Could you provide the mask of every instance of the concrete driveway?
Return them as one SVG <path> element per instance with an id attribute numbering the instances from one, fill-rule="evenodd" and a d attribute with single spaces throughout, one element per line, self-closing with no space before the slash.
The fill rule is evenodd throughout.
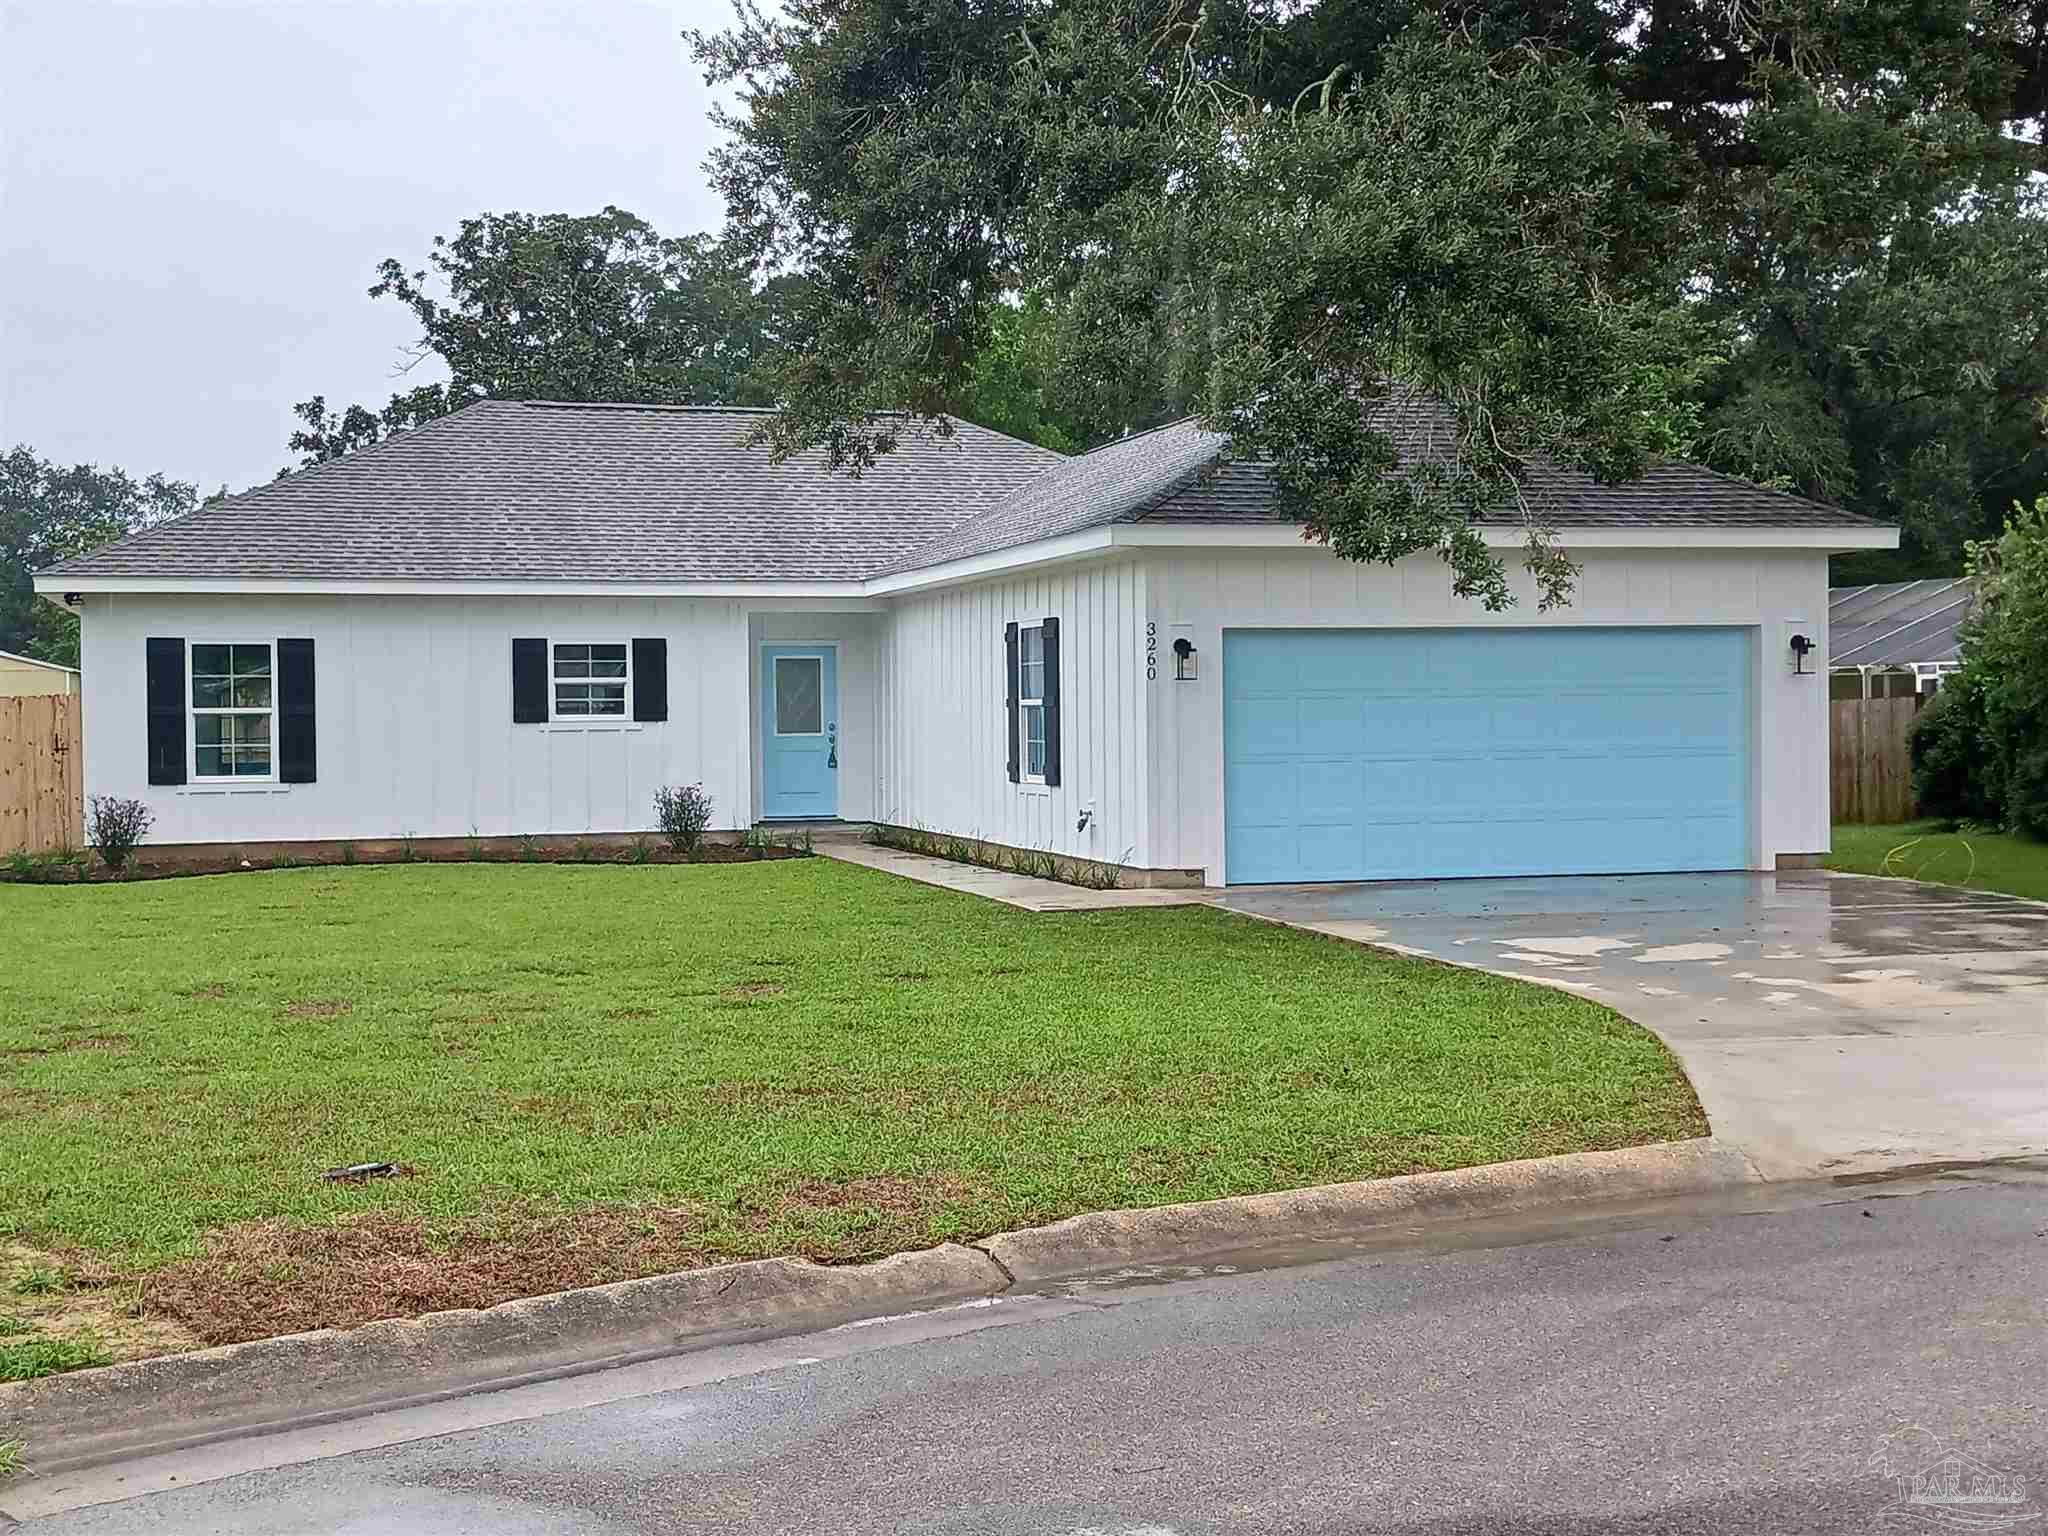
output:
<path id="1" fill-rule="evenodd" d="M 1587 877 L 1230 889 L 1218 904 L 1303 928 L 1566 988 L 1604 1003 L 1661 1035 L 1683 1062 L 1717 1134 L 1736 1143 L 1768 1178 L 1803 1178 L 1943 1161 L 1974 1161 L 2048 1152 L 2048 905 L 1915 882 L 1818 873 Z"/>

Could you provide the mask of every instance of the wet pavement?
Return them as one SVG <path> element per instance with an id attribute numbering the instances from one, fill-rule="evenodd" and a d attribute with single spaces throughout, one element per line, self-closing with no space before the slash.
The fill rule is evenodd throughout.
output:
<path id="1" fill-rule="evenodd" d="M 1515 1536 L 1730 1536 L 1956 1529 L 2038 1531 L 2048 1516 L 2048 1425 L 2039 1384 L 2048 1365 L 2048 1321 L 2040 1286 L 2048 1172 L 2010 1168 L 1848 1189 L 1763 1185 L 1734 1210 L 1717 1201 L 1536 1233 L 1478 1225 L 1462 1240 L 1269 1268 L 1259 1260 L 1100 1280 L 787 1339 L 746 1344 L 78 1473 L 56 1473 L 0 1490 L 0 1529 L 19 1516 L 24 1536 L 813 1536 Z"/>
<path id="2" fill-rule="evenodd" d="M 2030 1155 L 2048 1151 L 2048 905 L 1919 882 L 1813 873 L 1592 877 L 1230 889 L 1220 905 L 1324 933 L 1554 985 L 1600 1001 L 1657 1032 L 1681 1059 L 1718 1134 L 1736 1142 L 1769 1178 L 1796 1178 L 1923 1163 Z"/>

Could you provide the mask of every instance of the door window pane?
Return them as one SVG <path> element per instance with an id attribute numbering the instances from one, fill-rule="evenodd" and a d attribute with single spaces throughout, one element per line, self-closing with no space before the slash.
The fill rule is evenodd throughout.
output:
<path id="1" fill-rule="evenodd" d="M 775 730 L 778 735 L 817 735 L 823 732 L 822 696 L 822 659 L 815 657 L 777 657 L 774 662 Z"/>

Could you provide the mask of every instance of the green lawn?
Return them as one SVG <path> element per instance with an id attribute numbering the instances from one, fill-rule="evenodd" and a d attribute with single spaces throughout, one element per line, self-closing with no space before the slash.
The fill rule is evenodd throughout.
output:
<path id="1" fill-rule="evenodd" d="M 1827 868 L 1857 873 L 1914 878 L 2048 901 L 2048 844 L 2003 834 L 1945 832 L 1941 823 L 1928 821 L 1888 826 L 1836 825 L 1833 829 L 1833 852 L 1827 860 Z"/>
<path id="2" fill-rule="evenodd" d="M 1039 916 L 819 859 L 690 867 L 523 865 L 332 867 L 93 887 L 0 886 L 0 927 L 10 951 L 0 1011 L 0 1260 L 55 1259 L 79 1288 L 134 1290 L 131 1307 L 213 1341 L 512 1296 L 730 1258 L 798 1251 L 830 1259 L 866 1256 L 1073 1214 L 1684 1137 L 1705 1129 L 1689 1085 L 1655 1038 L 1603 1008 L 1549 989 L 1391 956 L 1201 908 Z M 409 1176 L 351 1185 L 318 1182 L 321 1169 L 368 1160 L 406 1164 Z"/>

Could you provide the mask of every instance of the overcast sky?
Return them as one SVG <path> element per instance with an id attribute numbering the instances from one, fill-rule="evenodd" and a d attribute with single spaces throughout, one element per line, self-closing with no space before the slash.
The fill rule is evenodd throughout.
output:
<path id="1" fill-rule="evenodd" d="M 706 88 L 678 33 L 728 19 L 727 0 L 0 0 L 0 451 L 23 441 L 51 460 L 102 464 L 240 490 L 290 462 L 291 403 L 312 395 L 382 406 L 413 328 L 401 307 L 365 295 L 383 256 L 421 264 L 432 237 L 478 211 L 591 212 L 616 202 L 670 235 L 717 227 L 721 212 L 700 167 L 712 140 Z"/>

